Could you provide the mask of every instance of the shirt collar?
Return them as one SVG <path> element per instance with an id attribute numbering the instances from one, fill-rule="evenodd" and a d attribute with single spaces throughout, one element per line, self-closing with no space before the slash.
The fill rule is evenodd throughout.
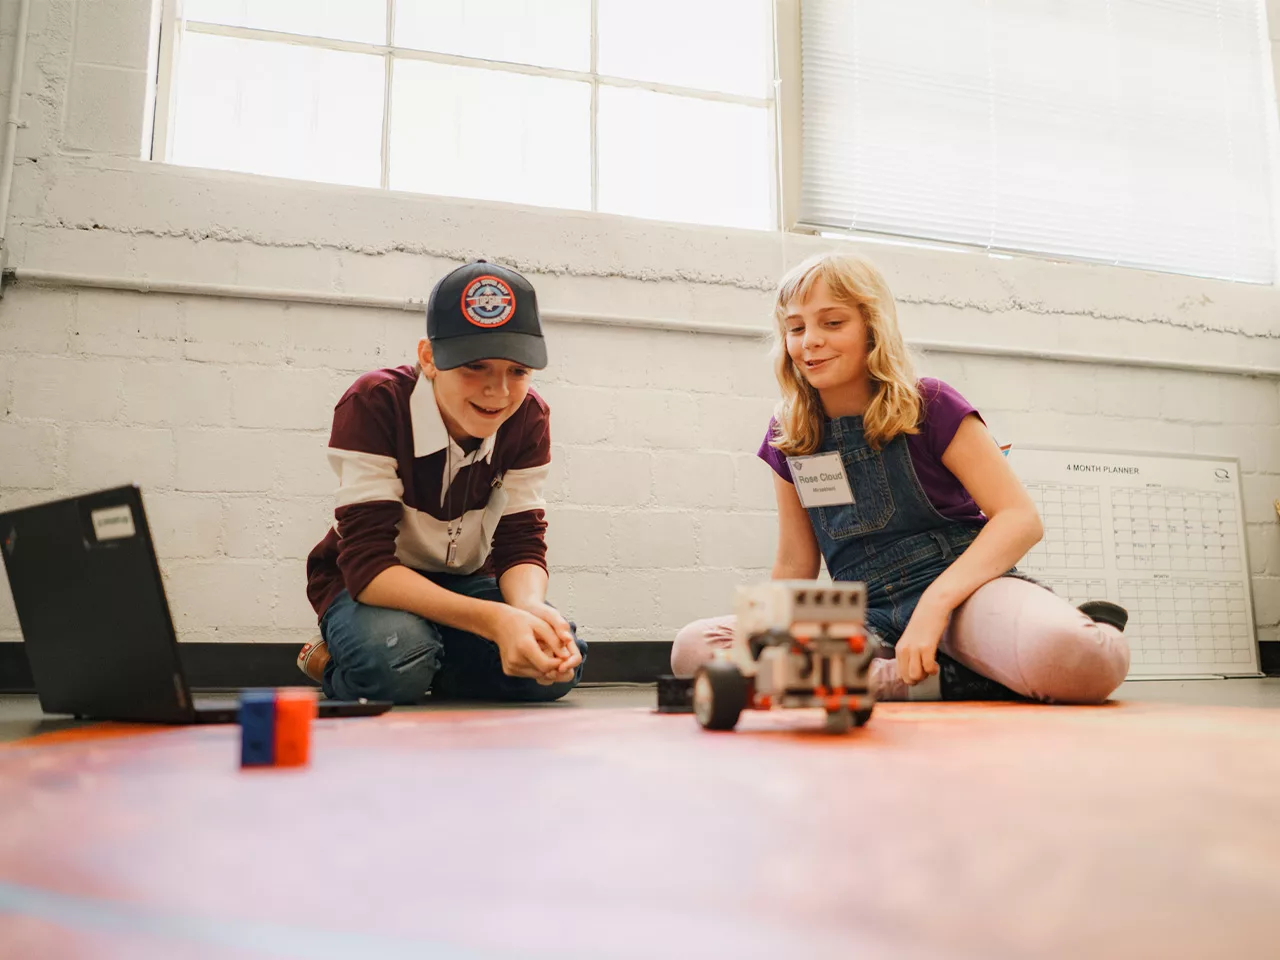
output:
<path id="1" fill-rule="evenodd" d="M 425 457 L 444 449 L 452 442 L 439 410 L 434 394 L 434 384 L 421 372 L 410 398 L 410 412 L 415 458 Z M 473 462 L 482 458 L 487 462 L 491 462 L 496 443 L 496 432 L 484 439 L 476 451 L 463 457 L 463 462 Z M 461 448 L 454 443 L 461 457 Z"/>

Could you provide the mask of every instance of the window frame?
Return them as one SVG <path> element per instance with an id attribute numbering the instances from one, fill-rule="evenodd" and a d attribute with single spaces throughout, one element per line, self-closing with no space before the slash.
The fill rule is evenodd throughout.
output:
<path id="1" fill-rule="evenodd" d="M 815 233 L 799 221 L 803 169 L 802 96 L 801 0 L 774 0 L 775 147 L 774 152 L 776 201 L 775 206 L 779 227 L 783 232 Z"/>
<path id="2" fill-rule="evenodd" d="M 599 149 L 597 128 L 600 86 L 628 88 L 707 101 L 730 103 L 765 109 L 771 136 L 770 217 L 773 230 L 784 225 L 780 159 L 781 129 L 777 91 L 785 87 L 778 79 L 778 6 L 795 4 L 794 77 L 798 105 L 799 54 L 798 0 L 776 0 L 767 7 L 774 46 L 773 62 L 761 65 L 774 96 L 754 97 L 606 75 L 598 72 L 598 0 L 590 0 L 590 62 L 586 72 L 397 47 L 394 43 L 372 44 L 187 20 L 183 13 L 183 0 L 162 0 L 155 108 L 149 160 L 170 163 L 176 100 L 176 77 L 183 35 L 188 31 L 226 37 L 286 43 L 309 47 L 382 56 L 385 74 L 382 125 L 380 189 L 389 190 L 391 112 L 394 108 L 392 86 L 394 63 L 397 58 L 590 83 L 590 206 L 588 211 L 573 209 L 574 213 L 599 213 Z M 395 16 L 398 0 L 387 0 L 387 38 L 394 37 Z M 562 209 L 520 203 L 538 209 Z"/>

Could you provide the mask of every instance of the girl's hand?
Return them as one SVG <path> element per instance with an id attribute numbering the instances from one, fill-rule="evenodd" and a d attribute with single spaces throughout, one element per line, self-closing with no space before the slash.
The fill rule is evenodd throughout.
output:
<path id="1" fill-rule="evenodd" d="M 896 646 L 896 658 L 899 675 L 907 684 L 914 685 L 937 673 L 936 652 L 949 620 L 950 611 L 933 605 L 922 599 L 916 608 Z"/>

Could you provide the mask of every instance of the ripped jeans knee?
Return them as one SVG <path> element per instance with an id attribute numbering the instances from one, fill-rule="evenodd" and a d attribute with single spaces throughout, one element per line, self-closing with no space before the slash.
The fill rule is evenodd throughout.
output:
<path id="1" fill-rule="evenodd" d="M 420 703 L 427 697 L 441 664 L 443 645 L 438 628 L 417 615 L 403 611 L 362 604 L 354 600 L 344 591 L 329 607 L 321 621 L 321 632 L 328 645 L 330 660 L 326 667 L 323 686 L 326 697 L 347 700 L 363 698 L 389 700 L 397 704 Z"/>

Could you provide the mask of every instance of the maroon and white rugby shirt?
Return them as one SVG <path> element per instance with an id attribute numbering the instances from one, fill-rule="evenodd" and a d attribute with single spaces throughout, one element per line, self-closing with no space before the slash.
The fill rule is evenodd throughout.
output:
<path id="1" fill-rule="evenodd" d="M 328 458 L 339 479 L 334 524 L 307 559 L 308 597 L 319 616 L 344 588 L 355 598 L 383 569 L 400 564 L 425 572 L 473 573 L 485 569 L 498 576 L 519 563 L 546 567 L 544 486 L 550 467 L 549 407 L 532 389 L 519 409 L 473 452 L 467 455 L 449 436 L 438 409 L 431 381 L 408 365 L 374 371 L 359 377 L 335 407 Z M 445 563 L 450 528 L 456 528 L 461 517 L 455 567 Z"/>

